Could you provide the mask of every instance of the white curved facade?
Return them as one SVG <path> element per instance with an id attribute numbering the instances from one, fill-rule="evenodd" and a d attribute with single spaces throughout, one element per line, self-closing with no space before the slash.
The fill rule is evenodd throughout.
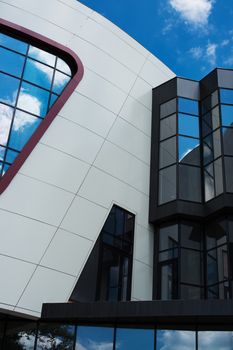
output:
<path id="1" fill-rule="evenodd" d="M 98 14 L 74 0 L 5 0 L 0 2 L 0 17 L 41 34 L 71 48 L 80 58 L 84 66 L 84 74 L 83 79 L 11 183 L 0 197 L 0 274 L 1 278 L 0 301 L 0 308 L 32 315 L 39 316 L 43 302 L 67 302 L 73 289 L 114 202 L 136 215 L 132 291 L 132 300 L 151 300 L 152 293 L 153 232 L 148 222 L 150 161 L 151 103 L 152 88 L 174 77 L 174 73 L 133 39 L 110 22 Z"/>

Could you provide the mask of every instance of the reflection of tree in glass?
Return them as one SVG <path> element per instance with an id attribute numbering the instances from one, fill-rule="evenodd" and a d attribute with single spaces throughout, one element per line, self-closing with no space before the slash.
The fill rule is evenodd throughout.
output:
<path id="1" fill-rule="evenodd" d="M 33 350 L 34 348 L 35 336 L 36 334 L 35 323 L 10 322 L 7 323 L 7 327 L 6 336 L 4 342 L 4 346 L 3 348 L 7 350 Z"/>
<path id="2" fill-rule="evenodd" d="M 41 324 L 40 323 L 36 350 L 41 350 L 72 350 L 73 348 L 74 343 L 74 339 L 75 327 L 70 325 L 63 325 L 45 324 Z"/>

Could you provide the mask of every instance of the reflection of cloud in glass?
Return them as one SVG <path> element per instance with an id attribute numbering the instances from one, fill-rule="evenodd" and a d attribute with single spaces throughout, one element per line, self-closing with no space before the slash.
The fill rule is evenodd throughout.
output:
<path id="1" fill-rule="evenodd" d="M 34 118 L 31 115 L 21 111 L 17 111 L 17 118 L 14 118 L 13 130 L 22 132 L 25 128 L 25 127 L 35 123 L 35 120 L 38 120 Z"/>
<path id="2" fill-rule="evenodd" d="M 56 68 L 69 75 L 71 75 L 71 71 L 70 68 L 67 63 L 62 60 L 63 59 L 58 58 Z"/>
<path id="3" fill-rule="evenodd" d="M 35 339 L 34 335 L 30 335 L 26 333 L 22 332 L 23 333 L 19 333 L 20 339 L 19 337 L 18 344 L 20 345 L 20 349 L 25 350 L 32 350 L 34 349 L 34 345 Z"/>
<path id="4" fill-rule="evenodd" d="M 232 350 L 233 348 L 233 332 L 215 331 L 205 331 L 201 332 L 198 332 L 198 336 L 199 350 Z"/>
<path id="5" fill-rule="evenodd" d="M 41 102 L 34 96 L 32 96 L 29 94 L 25 93 L 25 91 L 23 88 L 19 96 L 18 102 L 17 106 L 32 113 L 36 115 L 40 115 L 41 106 Z"/>
<path id="6" fill-rule="evenodd" d="M 55 56 L 45 51 L 44 51 L 32 46 L 30 46 L 29 52 L 29 56 L 34 58 L 48 65 L 53 66 L 55 65 Z"/>
<path id="7" fill-rule="evenodd" d="M 13 113 L 13 109 L 11 107 L 1 104 L 0 105 L 0 126 L 1 124 L 0 133 L 0 142 L 2 145 L 6 145 L 10 128 Z"/>
<path id="8" fill-rule="evenodd" d="M 195 332 L 189 331 L 185 331 L 163 330 L 158 330 L 157 333 L 157 350 L 195 350 Z"/>
<path id="9" fill-rule="evenodd" d="M 81 350 L 111 350 L 113 349 L 113 345 L 112 342 L 96 342 L 89 339 L 87 339 L 87 345 L 85 346 L 81 345 L 83 344 L 78 343 L 78 349 Z"/>

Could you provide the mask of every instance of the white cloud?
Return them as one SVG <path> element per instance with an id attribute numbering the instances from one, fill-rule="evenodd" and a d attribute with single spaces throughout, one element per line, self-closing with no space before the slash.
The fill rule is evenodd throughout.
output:
<path id="1" fill-rule="evenodd" d="M 35 47 L 31 46 L 30 47 L 29 52 L 29 56 L 30 56 L 40 61 L 49 65 L 54 66 L 55 62 L 55 56 L 43 50 L 41 50 Z"/>
<path id="2" fill-rule="evenodd" d="M 34 96 L 31 96 L 31 95 L 27 93 L 22 89 L 18 99 L 17 107 L 21 108 L 32 113 L 36 115 L 40 115 L 41 106 L 41 102 Z"/>
<path id="3" fill-rule="evenodd" d="M 230 40 L 228 39 L 226 39 L 222 41 L 221 44 L 222 47 L 227 46 L 230 42 Z"/>
<path id="4" fill-rule="evenodd" d="M 185 21 L 198 26 L 202 26 L 207 24 L 208 23 L 208 19 L 212 10 L 213 2 L 212 0 L 169 0 L 169 2 L 173 9 L 177 11 Z"/>
<path id="5" fill-rule="evenodd" d="M 1 104 L 0 107 L 0 126 L 1 124 L 0 133 L 0 142 L 2 145 L 6 145 L 8 138 L 9 131 L 11 123 L 13 112 L 12 108 L 9 107 L 5 105 Z"/>
<path id="6" fill-rule="evenodd" d="M 214 66 L 216 63 L 216 61 L 217 57 L 216 52 L 218 45 L 214 43 L 208 43 L 206 47 L 206 57 L 209 63 Z"/>
<path id="7" fill-rule="evenodd" d="M 194 348 L 195 340 L 195 332 L 189 331 L 175 331 L 165 330 L 157 333 L 157 337 L 159 335 L 160 339 L 164 345 L 159 349 L 161 350 L 187 350 L 192 349 Z"/>
<path id="8" fill-rule="evenodd" d="M 203 54 L 203 49 L 200 47 L 194 47 L 189 50 L 189 51 L 193 58 L 197 59 L 197 60 L 201 58 Z"/>
<path id="9" fill-rule="evenodd" d="M 78 348 L 81 350 L 88 350 L 86 349 L 93 350 L 112 350 L 113 344 L 112 346 L 112 342 L 99 342 L 93 341 L 89 339 L 87 341 L 87 347 L 83 345 L 80 343 L 78 343 Z"/>

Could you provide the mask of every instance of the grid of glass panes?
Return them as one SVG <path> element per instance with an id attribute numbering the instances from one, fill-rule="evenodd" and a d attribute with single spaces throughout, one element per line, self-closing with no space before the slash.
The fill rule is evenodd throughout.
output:
<path id="1" fill-rule="evenodd" d="M 13 349 L 22 350 L 65 350 L 95 350 L 99 349 L 110 350 L 139 350 L 143 349 L 150 350 L 161 350 L 165 349 L 174 350 L 178 349 L 197 350 L 211 350 L 216 349 L 233 350 L 233 331 L 228 331 L 196 330 L 196 327 L 189 326 L 177 329 L 170 325 L 166 330 L 165 326 L 156 328 L 155 325 L 147 326 L 142 325 L 137 327 L 133 326 L 123 327 L 119 325 L 117 327 L 96 325 L 77 325 L 57 323 L 39 323 L 31 321 L 11 320 L 6 321 L 0 320 L 0 328 L 4 329 L 3 336 L 1 340 L 0 346 L 2 350 L 9 350 Z"/>
<path id="2" fill-rule="evenodd" d="M 4 175 L 42 121 L 46 116 L 47 112 L 67 85 L 71 78 L 71 71 L 68 65 L 61 59 L 50 53 L 39 48 L 0 32 L 0 178 Z"/>
<path id="3" fill-rule="evenodd" d="M 201 299 L 203 296 L 203 244 L 202 227 L 197 223 L 183 221 L 176 224 L 163 226 L 159 228 L 157 238 L 158 236 L 158 261 L 154 263 L 158 266 L 158 271 L 157 275 L 158 279 L 156 284 L 158 288 L 157 293 L 157 297 L 163 300 L 178 299 Z"/>
<path id="4" fill-rule="evenodd" d="M 198 101 L 179 97 L 168 101 L 160 105 L 160 125 L 159 148 L 159 194 L 158 203 L 161 204 L 169 202 L 178 198 L 184 200 L 196 202 L 201 202 L 202 195 L 201 186 L 200 150 L 199 114 L 199 106 Z"/>
<path id="5" fill-rule="evenodd" d="M 205 196 L 205 201 L 208 201 L 215 197 L 219 195 L 223 192 L 223 170 L 222 172 L 223 165 L 221 156 L 222 156 L 221 136 L 221 132 L 220 128 L 221 124 L 220 120 L 219 101 L 218 90 L 216 90 L 205 99 L 201 102 L 202 110 L 202 129 L 203 151 L 204 180 Z"/>
<path id="6" fill-rule="evenodd" d="M 99 268 L 99 286 L 97 287 L 100 300 L 116 301 L 119 300 L 125 301 L 130 299 L 131 276 L 132 272 L 133 238 L 134 240 L 134 222 L 135 218 L 134 215 L 123 209 L 115 205 L 114 205 L 111 210 L 101 232 L 100 236 L 101 242 Z"/>

